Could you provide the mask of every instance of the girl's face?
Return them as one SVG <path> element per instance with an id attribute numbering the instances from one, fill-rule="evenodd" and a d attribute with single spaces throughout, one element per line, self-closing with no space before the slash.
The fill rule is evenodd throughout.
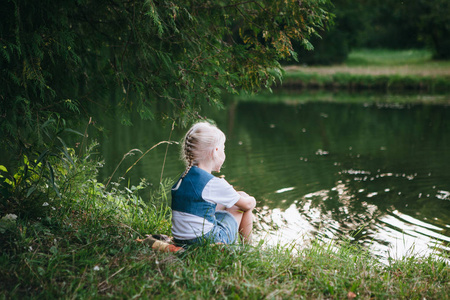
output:
<path id="1" fill-rule="evenodd" d="M 225 160 L 226 156 L 224 150 L 225 150 L 225 146 L 224 142 L 222 142 L 214 149 L 213 160 L 214 162 L 212 171 L 219 172 Z"/>

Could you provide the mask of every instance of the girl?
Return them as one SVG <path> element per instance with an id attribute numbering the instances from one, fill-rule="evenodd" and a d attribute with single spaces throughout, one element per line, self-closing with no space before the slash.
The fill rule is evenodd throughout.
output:
<path id="1" fill-rule="evenodd" d="M 211 172 L 219 172 L 225 159 L 225 134 L 215 126 L 203 121 L 193 125 L 184 138 L 182 145 L 182 158 L 187 166 L 186 170 L 172 189 L 172 233 L 176 244 L 181 246 L 204 243 L 221 243 L 230 244 L 236 241 L 238 231 L 245 243 L 250 241 L 253 217 L 252 212 L 256 204 L 255 198 L 250 196 L 244 192 L 237 192 L 226 180 L 213 176 Z"/>

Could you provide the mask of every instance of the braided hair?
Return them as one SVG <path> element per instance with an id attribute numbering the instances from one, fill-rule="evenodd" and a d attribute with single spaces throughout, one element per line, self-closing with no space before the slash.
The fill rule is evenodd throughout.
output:
<path id="1" fill-rule="evenodd" d="M 201 122 L 194 124 L 186 134 L 182 143 L 182 149 L 181 158 L 186 162 L 186 169 L 182 176 L 183 179 L 191 168 L 200 162 L 209 158 L 213 151 L 220 143 L 225 141 L 225 136 L 223 132 L 214 125 L 207 122 Z"/>

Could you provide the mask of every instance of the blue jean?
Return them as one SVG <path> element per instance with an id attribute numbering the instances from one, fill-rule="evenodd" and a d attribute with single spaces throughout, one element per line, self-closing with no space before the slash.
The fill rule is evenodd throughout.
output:
<path id="1" fill-rule="evenodd" d="M 220 210 L 222 211 L 216 211 L 215 215 L 217 222 L 213 229 L 207 233 L 199 237 L 193 239 L 187 240 L 182 240 L 174 239 L 175 244 L 179 246 L 185 246 L 199 244 L 207 244 L 218 243 L 231 244 L 235 242 L 237 238 L 238 226 L 237 222 L 233 215 L 227 211 Z"/>

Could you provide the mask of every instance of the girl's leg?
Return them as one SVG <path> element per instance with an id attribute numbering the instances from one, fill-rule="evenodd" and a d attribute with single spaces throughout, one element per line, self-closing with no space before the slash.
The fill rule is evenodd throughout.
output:
<path id="1" fill-rule="evenodd" d="M 243 238 L 246 243 L 252 242 L 251 241 L 251 237 L 253 226 L 253 215 L 252 210 L 247 210 L 249 211 L 244 212 L 242 216 L 241 222 L 239 228 L 239 232 Z"/>
<path id="2" fill-rule="evenodd" d="M 238 206 L 234 206 L 226 210 L 229 212 L 234 216 L 239 226 L 239 233 L 243 239 L 245 243 L 246 243 L 250 242 L 251 238 L 251 234 L 253 226 L 253 215 L 251 210 L 244 212 L 237 207 Z"/>

